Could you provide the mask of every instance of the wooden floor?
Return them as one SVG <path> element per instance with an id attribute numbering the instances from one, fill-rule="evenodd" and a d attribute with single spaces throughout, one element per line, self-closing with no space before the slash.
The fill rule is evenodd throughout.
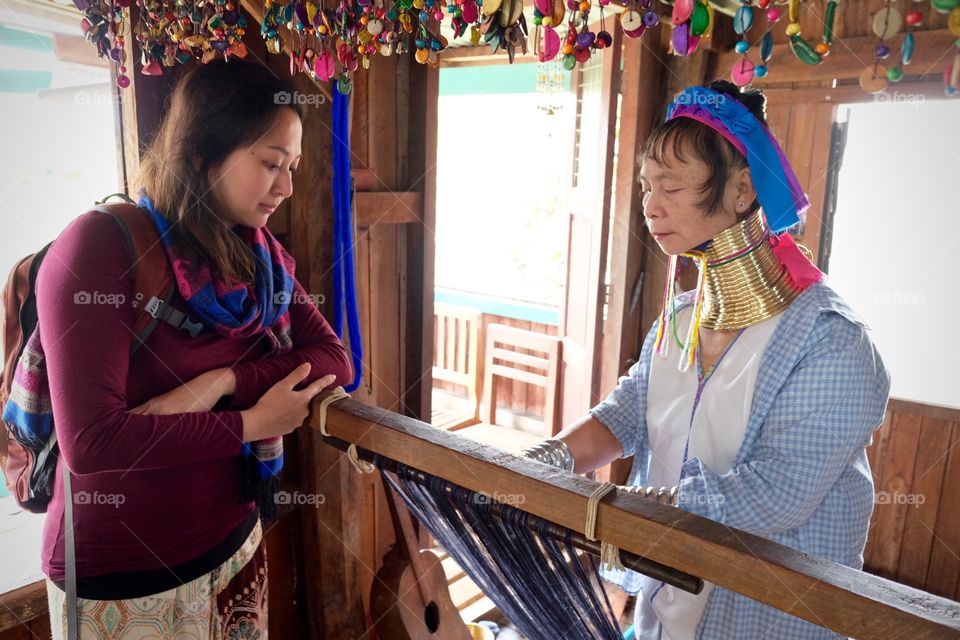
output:
<path id="1" fill-rule="evenodd" d="M 455 430 L 478 423 L 478 406 L 474 403 L 470 403 L 467 398 L 440 391 L 434 390 L 432 396 L 431 425 L 446 430 Z"/>
<path id="2" fill-rule="evenodd" d="M 472 622 L 490 618 L 496 616 L 496 606 L 465 573 L 455 560 L 451 557 L 439 545 L 431 550 L 439 557 L 447 579 L 448 588 L 453 602 L 465 622 Z"/>
<path id="3" fill-rule="evenodd" d="M 512 453 L 516 453 L 543 440 L 543 436 L 518 429 L 504 426 L 481 423 L 458 430 L 457 434 L 488 444 Z"/>

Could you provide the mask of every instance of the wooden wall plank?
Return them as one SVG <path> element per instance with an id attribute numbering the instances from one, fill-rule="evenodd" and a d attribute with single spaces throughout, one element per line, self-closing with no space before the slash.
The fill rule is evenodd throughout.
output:
<path id="1" fill-rule="evenodd" d="M 785 105 L 780 108 L 769 110 L 766 115 L 767 125 L 774 137 L 789 157 L 791 147 L 788 143 L 791 127 L 793 121 L 794 105 L 787 106 Z"/>
<path id="2" fill-rule="evenodd" d="M 372 405 L 400 412 L 400 351 L 401 339 L 397 313 L 400 308 L 398 253 L 399 225 L 376 225 L 368 228 L 369 255 L 367 259 L 369 266 L 369 275 L 363 279 L 367 284 L 370 297 L 368 324 L 362 328 L 365 348 L 365 358 L 369 353 L 369 367 L 365 373 L 366 382 L 356 393 L 357 398 Z"/>
<path id="3" fill-rule="evenodd" d="M 914 474 L 908 491 L 917 498 L 907 511 L 907 516 L 902 535 L 902 545 L 895 578 L 898 582 L 925 589 L 939 504 L 945 499 L 949 502 L 957 497 L 956 487 L 944 487 L 943 483 L 948 451 L 954 426 L 947 422 L 922 417 Z"/>
<path id="4" fill-rule="evenodd" d="M 368 192 L 359 191 L 355 194 L 354 205 L 355 225 L 360 226 L 372 226 L 376 224 L 390 224 L 419 223 L 422 218 L 422 194 L 418 192 L 398 192 L 390 191 Z"/>
<path id="5" fill-rule="evenodd" d="M 944 597 L 955 598 L 956 585 L 960 575 L 960 561 L 956 558 L 960 536 L 953 532 L 959 522 L 949 504 L 956 504 L 960 495 L 960 470 L 950 471 L 950 464 L 959 465 L 953 447 L 958 443 L 959 423 L 889 408 L 883 424 L 874 436 L 874 441 L 867 451 L 879 499 L 875 506 L 864 556 L 864 570 L 881 575 Z"/>
<path id="6" fill-rule="evenodd" d="M 371 167 L 370 122 L 368 115 L 368 105 L 371 99 L 370 74 L 366 72 L 355 74 L 351 102 L 350 134 L 351 142 L 351 160 L 354 177 L 358 191 L 383 191 L 375 172 Z"/>
<path id="7" fill-rule="evenodd" d="M 960 409 L 949 407 L 913 402 L 895 398 L 891 398 L 888 407 L 888 411 L 909 413 L 946 421 L 960 423 Z"/>
<path id="8" fill-rule="evenodd" d="M 956 500 L 947 500 L 941 499 L 939 503 L 936 526 L 934 530 L 934 539 L 926 585 L 932 593 L 953 593 L 956 598 L 956 589 L 960 575 L 960 560 L 957 555 L 960 548 L 960 509 L 958 509 Z M 944 487 L 955 497 L 957 487 L 960 487 L 960 429 L 955 429 L 951 441 L 944 478 Z"/>
<path id="9" fill-rule="evenodd" d="M 366 72 L 369 95 L 371 99 L 366 102 L 366 108 L 362 110 L 358 108 L 355 113 L 356 119 L 363 118 L 367 120 L 368 136 L 367 142 L 366 167 L 376 174 L 379 185 L 376 190 L 381 191 L 394 191 L 400 188 L 398 181 L 397 104 L 394 98 L 397 92 L 397 56 L 382 57 L 378 56 Z"/>
<path id="10" fill-rule="evenodd" d="M 306 630 L 302 625 L 304 617 L 297 606 L 298 598 L 296 591 L 298 569 L 296 528 L 299 524 L 299 516 L 294 512 L 284 516 L 264 531 L 264 542 L 270 579 L 268 596 L 269 616 L 269 633 L 270 637 L 287 638 L 303 637 Z"/>
<path id="11" fill-rule="evenodd" d="M 815 104 L 801 103 L 792 106 L 790 110 L 790 124 L 789 129 L 779 131 L 785 142 L 784 149 L 801 185 L 805 190 L 809 190 L 809 183 L 812 149 L 810 142 L 813 138 L 815 128 Z"/>
<path id="12" fill-rule="evenodd" d="M 609 276 L 608 307 L 604 325 L 602 345 L 603 357 L 600 391 L 602 396 L 614 388 L 620 375 L 624 374 L 638 357 L 645 336 L 650 327 L 643 324 L 640 292 L 656 284 L 644 278 L 644 262 L 649 252 L 659 251 L 646 229 L 640 194 L 639 176 L 643 147 L 652 129 L 659 123 L 661 106 L 650 96 L 661 95 L 668 67 L 662 58 L 663 54 L 639 39 L 625 37 L 620 89 L 622 99 L 618 145 L 617 173 L 614 177 L 615 207 L 611 212 L 610 271 Z"/>
<path id="13" fill-rule="evenodd" d="M 893 412 L 887 411 L 883 422 L 878 430 L 874 432 L 872 445 L 868 447 L 867 452 L 875 488 L 881 485 L 885 470 L 886 454 L 889 449 L 889 443 L 891 438 L 893 423 Z M 878 540 L 877 521 L 878 511 L 874 508 L 868 533 L 867 545 L 864 554 L 864 567 L 866 571 L 875 572 L 874 568 L 878 561 L 880 546 L 874 541 Z"/>
<path id="14" fill-rule="evenodd" d="M 400 103 L 403 108 L 397 126 L 402 142 L 399 147 L 400 163 L 398 178 L 406 190 L 422 191 L 422 218 L 419 224 L 406 226 L 403 309 L 405 319 L 402 390 L 408 414 L 426 419 L 431 415 L 430 363 L 433 346 L 430 326 L 434 313 L 437 133 L 439 93 L 439 68 L 417 64 L 410 55 L 398 68 L 398 96 L 406 96 Z"/>
<path id="15" fill-rule="evenodd" d="M 906 414 L 899 414 L 894 417 L 892 438 L 890 442 L 891 448 L 884 466 L 884 474 L 879 485 L 875 487 L 877 498 L 875 502 L 876 515 L 874 519 L 876 523 L 873 533 L 875 544 L 878 548 L 874 561 L 873 569 L 876 574 L 893 579 L 896 575 L 908 505 L 900 502 L 900 497 L 908 495 L 914 474 L 914 469 L 920 433 L 920 418 Z"/>
<path id="16" fill-rule="evenodd" d="M 803 184 L 811 203 L 806 215 L 805 229 L 800 241 L 814 254 L 813 263 L 817 262 L 822 231 L 827 181 L 827 177 L 831 171 L 830 158 L 832 132 L 837 110 L 833 104 L 814 104 L 814 112 L 811 117 L 813 124 L 811 151 L 807 182 Z"/>

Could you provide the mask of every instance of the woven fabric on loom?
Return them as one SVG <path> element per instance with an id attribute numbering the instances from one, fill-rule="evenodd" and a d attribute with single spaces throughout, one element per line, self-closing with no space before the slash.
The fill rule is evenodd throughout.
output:
<path id="1" fill-rule="evenodd" d="M 567 541 L 559 541 L 529 527 L 526 523 L 527 513 L 511 506 L 497 503 L 484 496 L 408 467 L 400 466 L 397 481 L 389 474 L 384 474 L 392 490 L 400 496 L 411 511 L 516 628 L 530 640 L 555 640 L 562 639 L 621 640 L 622 634 L 598 574 L 596 560 L 589 554 L 581 553 Z"/>

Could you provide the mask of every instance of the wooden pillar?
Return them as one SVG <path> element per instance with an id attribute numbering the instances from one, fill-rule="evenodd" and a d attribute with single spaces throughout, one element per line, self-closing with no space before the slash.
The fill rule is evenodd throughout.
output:
<path id="1" fill-rule="evenodd" d="M 425 158 L 426 93 L 428 70 L 408 56 L 376 59 L 369 69 L 356 72 L 351 97 L 351 155 L 355 185 L 354 242 L 358 304 L 363 345 L 363 383 L 352 395 L 363 403 L 401 413 L 419 415 L 424 409 L 422 394 L 431 388 L 421 383 L 425 363 L 431 364 L 432 341 L 423 342 L 428 331 L 432 338 L 432 223 L 425 220 L 422 192 L 430 188 L 434 161 Z M 363 638 L 372 626 L 369 603 L 370 590 L 383 557 L 395 538 L 378 475 L 359 475 L 341 452 L 322 443 L 313 433 L 300 429 L 297 434 L 299 449 L 299 489 L 324 498 L 318 508 L 300 508 L 303 543 L 303 590 L 309 638 Z M 309 265 L 310 293 L 323 294 L 331 301 L 330 268 L 332 261 L 331 112 L 328 106 L 305 122 L 303 163 L 316 167 L 298 178 L 295 190 L 306 194 L 290 206 L 289 239 L 299 265 Z"/>
<path id="2" fill-rule="evenodd" d="M 607 315 L 604 328 L 601 395 L 614 387 L 618 379 L 637 358 L 647 327 L 641 326 L 641 293 L 647 284 L 644 279 L 644 259 L 648 253 L 657 249 L 645 228 L 641 201 L 639 175 L 643 146 L 649 133 L 656 125 L 660 109 L 659 98 L 664 92 L 666 65 L 661 53 L 640 38 L 625 38 L 621 89 L 622 103 L 620 120 L 617 171 L 615 178 L 615 209 L 611 212 L 610 279 Z"/>
<path id="3" fill-rule="evenodd" d="M 408 74 L 410 138 L 405 146 L 408 155 L 401 178 L 410 190 L 422 193 L 421 221 L 406 227 L 406 264 L 407 276 L 402 287 L 406 303 L 404 367 L 401 379 L 407 415 L 429 422 L 432 408 L 431 398 L 432 386 L 435 249 L 436 207 L 437 188 L 436 183 L 438 102 L 439 98 L 439 67 L 411 68 L 422 73 Z"/>
<path id="4" fill-rule="evenodd" d="M 154 139 L 166 109 L 170 93 L 177 80 L 186 70 L 181 64 L 173 68 L 164 68 L 163 76 L 146 76 L 142 74 L 140 62 L 141 50 L 133 34 L 127 33 L 123 51 L 126 58 L 126 75 L 130 81 L 129 87 L 121 89 L 116 85 L 117 73 L 116 65 L 111 65 L 111 75 L 112 91 L 117 107 L 115 111 L 115 127 L 118 139 L 118 174 L 121 178 L 121 189 L 135 199 L 136 180 L 138 175 L 142 153 Z M 129 7 L 130 15 L 129 24 L 139 24 L 139 7 L 134 3 Z"/>
<path id="5" fill-rule="evenodd" d="M 615 207 L 611 212 L 610 266 L 607 311 L 603 330 L 600 397 L 604 396 L 616 386 L 618 378 L 638 359 L 644 336 L 649 327 L 643 324 L 643 293 L 652 283 L 647 278 L 645 265 L 648 258 L 653 259 L 659 250 L 645 228 L 640 192 L 639 175 L 643 146 L 648 135 L 656 125 L 660 110 L 658 97 L 663 95 L 667 66 L 662 52 L 642 38 L 625 38 L 623 49 L 623 67 L 620 84 L 621 102 L 617 171 L 614 177 Z M 629 475 L 632 458 L 613 462 L 610 471 L 612 481 L 624 483 Z"/>

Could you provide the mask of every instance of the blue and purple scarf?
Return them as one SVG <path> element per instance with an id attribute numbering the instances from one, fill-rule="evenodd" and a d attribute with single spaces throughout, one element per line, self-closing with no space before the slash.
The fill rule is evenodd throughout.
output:
<path id="1" fill-rule="evenodd" d="M 252 251 L 256 262 L 254 284 L 236 283 L 231 286 L 215 276 L 209 264 L 194 265 L 172 245 L 170 230 L 174 222 L 159 213 L 148 196 L 142 194 L 137 204 L 148 213 L 157 228 L 170 261 L 178 290 L 193 316 L 206 327 L 227 338 L 241 338 L 264 334 L 270 345 L 270 356 L 290 351 L 292 344 L 289 308 L 294 288 L 295 261 L 267 228 L 236 227 L 236 232 Z M 248 473 L 245 482 L 246 497 L 257 500 L 264 517 L 271 518 L 275 515 L 274 495 L 283 462 L 282 437 L 275 437 L 243 445 L 242 453 Z"/>

